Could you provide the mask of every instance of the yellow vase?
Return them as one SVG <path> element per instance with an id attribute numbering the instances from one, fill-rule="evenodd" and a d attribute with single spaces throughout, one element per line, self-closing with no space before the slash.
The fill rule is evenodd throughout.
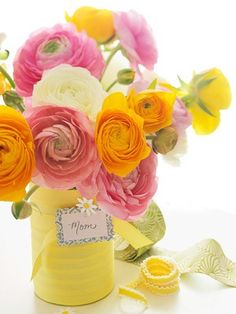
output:
<path id="1" fill-rule="evenodd" d="M 114 282 L 114 254 L 113 241 L 108 241 L 63 247 L 58 245 L 55 238 L 45 249 L 42 255 L 40 267 L 33 279 L 36 295 L 40 298 L 48 302 L 60 305 L 73 306 L 91 303 L 100 300 L 109 294 L 113 288 Z M 33 264 L 42 250 L 42 246 L 48 233 L 55 228 L 55 213 L 58 208 L 72 207 L 77 203 L 78 193 L 76 190 L 65 191 L 51 190 L 40 188 L 31 196 L 31 201 L 36 204 L 40 209 L 40 213 L 34 210 L 31 218 L 32 236 L 32 244 Z"/>

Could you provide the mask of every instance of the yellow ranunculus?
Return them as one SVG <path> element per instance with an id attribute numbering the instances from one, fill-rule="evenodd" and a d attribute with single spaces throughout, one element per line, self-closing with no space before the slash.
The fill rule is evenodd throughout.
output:
<path id="1" fill-rule="evenodd" d="M 12 108 L 0 105 L 0 201 L 20 201 L 25 195 L 25 189 L 31 178 L 35 163 L 33 137 L 29 126 L 23 115 Z"/>
<path id="2" fill-rule="evenodd" d="M 203 110 L 199 106 L 196 102 L 193 102 L 189 108 L 190 113 L 191 111 L 192 117 L 192 125 L 197 134 L 202 135 L 209 134 L 216 130 L 220 122 L 220 112 L 216 110 L 214 111 L 212 110 L 210 115 Z"/>
<path id="3" fill-rule="evenodd" d="M 115 34 L 114 23 L 113 18 L 113 14 L 111 11 L 103 9 L 98 9 L 91 7 L 85 6 L 77 9 L 71 17 L 66 14 L 66 18 L 67 22 L 70 22 L 76 25 L 78 31 L 85 30 L 89 36 L 93 38 L 100 43 L 104 43 L 110 40 Z"/>
<path id="4" fill-rule="evenodd" d="M 129 105 L 136 113 L 144 119 L 144 131 L 147 133 L 157 132 L 161 129 L 171 125 L 172 121 L 173 106 L 176 98 L 175 93 L 171 92 L 152 90 L 146 90 L 141 92 L 137 94 L 133 89 L 129 95 L 128 99 Z"/>
<path id="5" fill-rule="evenodd" d="M 220 109 L 226 109 L 230 106 L 231 100 L 231 92 L 229 83 L 227 79 L 224 75 L 218 68 L 214 68 L 204 72 L 193 76 L 192 80 L 187 88 L 188 91 L 182 99 L 186 102 L 188 108 L 192 115 L 193 121 L 193 127 L 198 134 L 208 134 L 213 132 L 218 126 L 220 122 Z"/>
<path id="6" fill-rule="evenodd" d="M 109 95 L 104 101 L 102 109 L 97 117 L 96 126 L 95 137 L 99 156 L 104 166 L 108 172 L 123 177 L 127 175 L 139 165 L 140 161 L 148 157 L 152 149 L 147 145 L 144 134 L 143 127 L 144 120 L 133 111 L 133 110 L 129 108 L 126 97 L 122 93 L 118 92 Z"/>
<path id="7" fill-rule="evenodd" d="M 0 72 L 0 95 L 2 95 L 7 91 L 11 90 L 11 86 L 9 82 L 6 79 L 4 75 Z M 3 64 L 2 66 L 4 67 Z"/>

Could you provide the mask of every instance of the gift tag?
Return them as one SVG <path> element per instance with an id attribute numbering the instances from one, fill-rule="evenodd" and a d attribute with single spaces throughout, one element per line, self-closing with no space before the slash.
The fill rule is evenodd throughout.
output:
<path id="1" fill-rule="evenodd" d="M 111 216 L 103 212 L 100 208 L 95 205 L 93 205 L 92 200 L 88 200 L 82 199 L 76 206 L 72 208 L 68 208 L 58 209 L 56 215 L 57 237 L 59 245 L 64 246 L 69 246 L 75 244 L 83 244 L 92 242 L 105 241 L 110 241 L 113 237 L 113 229 L 112 220 Z"/>

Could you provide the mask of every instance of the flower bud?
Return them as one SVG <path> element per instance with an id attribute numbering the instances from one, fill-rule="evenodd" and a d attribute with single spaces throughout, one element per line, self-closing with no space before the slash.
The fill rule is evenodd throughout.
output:
<path id="1" fill-rule="evenodd" d="M 0 48 L 0 60 L 6 60 L 7 59 L 9 55 L 9 51 L 7 50 L 1 50 Z"/>
<path id="2" fill-rule="evenodd" d="M 21 106 L 23 105 L 23 99 L 13 90 L 8 90 L 10 91 L 6 91 L 3 95 L 3 99 L 6 105 L 15 109 L 17 109 Z"/>
<path id="3" fill-rule="evenodd" d="M 163 129 L 162 129 L 158 132 L 156 134 L 152 141 L 152 147 L 154 152 L 157 153 L 166 154 L 172 150 L 173 150 L 176 145 L 178 138 L 178 136 L 176 130 L 172 127 L 167 127 Z"/>
<path id="4" fill-rule="evenodd" d="M 11 209 L 12 213 L 16 220 L 17 219 L 24 219 L 30 217 L 32 213 L 32 207 L 30 203 L 24 200 L 22 201 L 13 203 Z"/>
<path id="5" fill-rule="evenodd" d="M 125 85 L 129 85 L 130 84 L 134 81 L 135 75 L 135 71 L 131 69 L 127 68 L 128 69 L 123 69 L 118 72 L 117 77 L 118 83 Z"/>

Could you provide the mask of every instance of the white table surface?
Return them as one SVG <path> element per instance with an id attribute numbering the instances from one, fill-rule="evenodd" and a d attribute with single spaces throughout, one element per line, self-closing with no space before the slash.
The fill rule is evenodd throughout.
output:
<path id="1" fill-rule="evenodd" d="M 0 314 L 54 314 L 60 307 L 43 302 L 34 295 L 33 290 L 33 286 L 30 281 L 31 265 L 31 245 L 29 220 L 21 221 L 15 221 L 10 212 L 8 204 L 0 203 L 0 250 L 1 254 L 0 259 Z M 156 296 L 146 293 L 150 304 L 150 308 L 148 313 L 183 314 L 220 314 L 225 313 L 230 314 L 236 312 L 236 289 L 225 286 L 204 275 L 196 274 L 182 276 L 180 293 L 170 296 Z M 182 250 L 205 238 L 214 238 L 221 243 L 226 254 L 231 259 L 236 261 L 236 248 L 235 244 L 236 234 L 236 215 L 217 211 L 211 211 L 207 212 L 164 212 L 167 226 L 167 232 L 165 237 L 158 245 L 171 250 Z M 116 261 L 116 286 L 112 293 L 105 299 L 90 305 L 78 307 L 74 308 L 75 313 L 88 314 L 117 314 L 121 313 L 119 307 L 119 298 L 117 295 L 117 288 L 119 284 L 125 284 L 134 279 L 137 273 L 137 267 L 124 262 Z"/>

